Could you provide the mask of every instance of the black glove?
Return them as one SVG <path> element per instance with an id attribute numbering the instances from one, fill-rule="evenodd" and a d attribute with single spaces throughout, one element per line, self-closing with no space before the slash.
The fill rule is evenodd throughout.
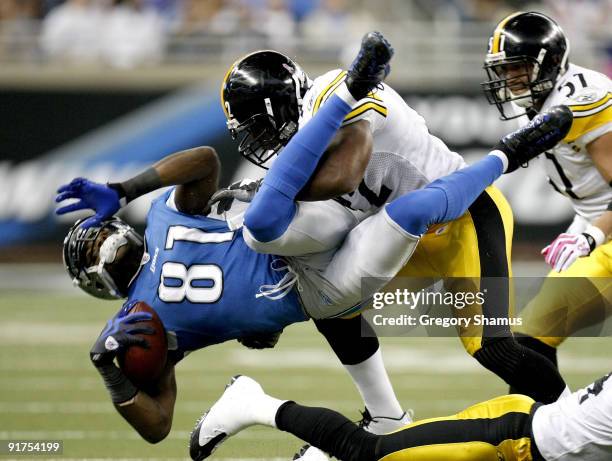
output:
<path id="1" fill-rule="evenodd" d="M 274 348 L 278 341 L 281 334 L 284 331 L 282 330 L 276 332 L 270 333 L 265 333 L 249 336 L 243 337 L 236 340 L 244 346 L 251 349 L 261 349 Z"/>
<path id="2" fill-rule="evenodd" d="M 262 183 L 263 179 L 253 180 L 246 178 L 242 180 L 234 183 L 229 186 L 229 187 L 221 189 L 214 193 L 208 203 L 209 208 L 210 207 L 218 202 L 217 213 L 220 215 L 230 210 L 233 203 L 234 199 L 244 202 L 251 202 Z"/>
<path id="3" fill-rule="evenodd" d="M 139 325 L 139 322 L 152 319 L 152 314 L 145 312 L 139 312 L 128 315 L 129 309 L 123 308 L 116 316 L 109 320 L 96 341 L 90 351 L 90 357 L 93 364 L 97 367 L 111 363 L 114 359 L 119 351 L 124 350 L 133 345 L 137 345 L 148 348 L 149 344 L 145 339 L 134 335 L 139 334 L 151 335 L 155 333 L 154 329 L 148 326 Z"/>

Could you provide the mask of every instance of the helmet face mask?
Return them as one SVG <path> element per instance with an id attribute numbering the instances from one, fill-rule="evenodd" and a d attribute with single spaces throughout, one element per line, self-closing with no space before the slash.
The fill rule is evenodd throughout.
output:
<path id="1" fill-rule="evenodd" d="M 222 84 L 221 93 L 221 101 L 227 120 L 227 126 L 234 139 L 240 138 L 239 151 L 247 160 L 263 168 L 268 161 L 283 148 L 297 131 L 303 97 L 311 83 L 303 70 L 293 61 L 280 53 L 269 50 L 253 52 L 238 61 L 229 69 Z"/>
<path id="2" fill-rule="evenodd" d="M 487 74 L 488 80 L 481 84 L 488 102 L 498 108 L 503 119 L 512 119 L 524 115 L 523 113 L 516 115 L 506 114 L 504 104 L 512 102 L 518 106 L 526 109 L 535 106 L 548 95 L 553 86 L 551 79 L 539 78 L 540 70 L 540 64 L 536 59 L 529 56 L 518 56 L 497 62 L 486 63 L 484 67 Z"/>
<path id="3" fill-rule="evenodd" d="M 145 255 L 144 242 L 142 238 L 135 230 L 118 218 L 111 218 L 104 221 L 99 225 L 85 229 L 81 226 L 86 219 L 79 220 L 70 230 L 64 241 L 63 256 L 65 267 L 74 284 L 92 296 L 104 299 L 117 299 L 126 297 L 129 286 L 138 273 L 138 269 Z"/>
<path id="4" fill-rule="evenodd" d="M 513 119 L 538 110 L 562 74 L 567 70 L 568 64 L 569 44 L 561 28 L 551 18 L 539 13 L 528 13 L 518 12 L 507 17 L 498 24 L 490 39 L 484 67 L 488 79 L 481 84 L 488 102 L 496 106 L 504 120 Z M 505 105 L 510 102 L 526 110 L 522 112 L 506 114 Z"/>
<path id="5" fill-rule="evenodd" d="M 263 168 L 268 169 L 265 165 L 268 161 L 284 147 L 297 130 L 297 124 L 290 120 L 277 130 L 275 118 L 267 114 L 256 114 L 234 129 L 230 129 L 233 139 L 240 138 L 238 150 L 246 159 Z"/>

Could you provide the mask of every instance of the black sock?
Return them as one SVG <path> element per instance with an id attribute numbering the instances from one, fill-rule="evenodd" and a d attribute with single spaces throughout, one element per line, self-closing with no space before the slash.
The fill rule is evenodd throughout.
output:
<path id="1" fill-rule="evenodd" d="M 361 363 L 371 357 L 379 348 L 379 341 L 370 325 L 359 315 L 349 319 L 325 319 L 315 320 L 315 324 L 320 333 L 325 337 L 342 364 L 347 365 L 353 365 Z M 366 337 L 363 333 L 367 333 Z"/>
<path id="2" fill-rule="evenodd" d="M 379 437 L 360 428 L 341 414 L 327 408 L 307 407 L 291 402 L 286 402 L 278 410 L 276 414 L 276 424 L 279 429 L 290 433 L 312 445 L 343 461 L 375 461 L 375 448 Z"/>
<path id="3" fill-rule="evenodd" d="M 535 338 L 530 336 L 519 333 L 518 332 L 515 336 L 516 341 L 520 344 L 544 356 L 558 369 L 557 348 L 550 346 Z M 515 394 L 516 393 L 520 393 L 518 389 L 513 386 L 510 386 L 509 393 Z"/>
<path id="4" fill-rule="evenodd" d="M 484 339 L 482 348 L 473 355 L 482 365 L 495 373 L 520 393 L 528 396 L 539 402 L 547 404 L 556 401 L 566 387 L 565 382 L 552 362 L 542 355 L 520 344 L 512 337 L 505 338 Z"/>
<path id="5" fill-rule="evenodd" d="M 548 345 L 536 338 L 531 336 L 519 333 L 516 333 L 515 336 L 516 341 L 532 350 L 537 352 L 549 359 L 553 364 L 558 369 L 557 348 Z"/>

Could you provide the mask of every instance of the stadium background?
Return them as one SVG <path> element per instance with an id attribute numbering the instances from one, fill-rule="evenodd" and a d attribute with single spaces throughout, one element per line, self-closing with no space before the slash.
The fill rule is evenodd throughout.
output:
<path id="1" fill-rule="evenodd" d="M 349 379 L 310 324 L 288 327 L 275 351 L 253 352 L 233 343 L 192 354 L 176 369 L 179 391 L 174 428 L 168 439 L 155 447 L 144 443 L 114 411 L 100 381 L 88 361 L 88 348 L 118 303 L 95 301 L 72 289 L 61 265 L 61 240 L 73 217 L 59 219 L 52 214 L 56 186 L 81 175 L 100 180 L 121 180 L 170 152 L 202 144 L 214 145 L 223 160 L 223 184 L 235 178 L 261 174 L 240 159 L 226 130 L 218 98 L 218 87 L 228 66 L 239 56 L 254 49 L 274 48 L 295 58 L 312 77 L 330 69 L 347 65 L 365 31 L 378 28 L 388 36 L 396 50 L 390 82 L 427 121 L 431 131 L 469 159 L 483 154 L 512 124 L 499 122 L 495 107 L 488 106 L 479 89 L 486 42 L 496 22 L 515 9 L 546 11 L 561 23 L 572 44 L 571 61 L 612 74 L 612 1 L 388 0 L 377 2 L 337 0 L 0 0 L 0 295 L 0 439 L 64 439 L 64 458 L 184 459 L 188 432 L 198 415 L 214 401 L 232 374 L 249 373 L 280 396 L 331 406 L 357 419 L 361 403 Z M 473 402 L 504 392 L 504 385 L 466 356 L 456 339 L 385 339 L 383 352 L 400 398 L 420 418 L 455 412 Z M 542 160 L 536 160 L 527 170 L 499 181 L 513 207 L 517 224 L 514 258 L 516 275 L 544 274 L 545 268 L 538 258 L 540 248 L 566 226 L 572 215 L 566 200 L 551 190 L 542 171 Z M 562 368 L 572 386 L 583 385 L 610 369 L 609 339 L 575 338 L 561 352 Z M 289 458 L 300 443 L 271 431 L 255 428 L 216 452 L 217 458 Z M 127 207 L 123 216 L 137 227 L 143 223 L 149 202 L 145 197 Z"/>

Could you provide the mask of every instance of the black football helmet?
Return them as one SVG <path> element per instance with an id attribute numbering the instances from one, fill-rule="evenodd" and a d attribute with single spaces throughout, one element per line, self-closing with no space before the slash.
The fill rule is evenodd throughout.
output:
<path id="1" fill-rule="evenodd" d="M 508 16 L 497 25 L 489 41 L 484 67 L 489 79 L 481 84 L 489 103 L 497 106 L 503 120 L 507 120 L 521 116 L 528 112 L 537 110 L 553 88 L 558 79 L 568 68 L 569 43 L 562 29 L 554 20 L 543 14 L 535 12 L 517 12 Z M 505 114 L 504 104 L 511 101 L 526 110 L 518 114 Z M 524 85 L 526 90 L 517 94 L 513 93 L 512 86 Z M 508 68 L 515 69 L 512 76 L 506 76 Z"/>
<path id="2" fill-rule="evenodd" d="M 105 299 L 117 299 L 126 297 L 129 285 L 136 276 L 145 255 L 145 248 L 143 238 L 130 226 L 117 217 L 113 217 L 103 221 L 100 225 L 85 229 L 82 225 L 86 219 L 82 219 L 76 222 L 69 231 L 64 241 L 63 248 L 63 258 L 65 267 L 74 284 L 92 296 Z"/>
<path id="3" fill-rule="evenodd" d="M 238 150 L 248 160 L 261 167 L 288 142 L 297 131 L 303 97 L 311 83 L 304 71 L 296 63 L 286 56 L 275 51 L 264 50 L 249 54 L 232 65 L 226 74 L 221 87 L 221 103 L 227 119 L 227 126 L 234 140 L 242 134 Z"/>

